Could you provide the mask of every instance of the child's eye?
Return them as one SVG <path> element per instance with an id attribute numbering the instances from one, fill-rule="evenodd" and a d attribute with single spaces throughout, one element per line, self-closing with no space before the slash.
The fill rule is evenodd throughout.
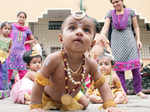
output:
<path id="1" fill-rule="evenodd" d="M 83 28 L 84 32 L 86 32 L 90 33 L 91 32 L 89 28 Z"/>
<path id="2" fill-rule="evenodd" d="M 73 25 L 72 25 L 68 28 L 71 30 L 75 30 L 77 28 Z"/>
<path id="3" fill-rule="evenodd" d="M 99 63 L 100 66 L 104 65 L 102 64 L 104 63 Z"/>
<path id="4" fill-rule="evenodd" d="M 105 65 L 109 65 L 109 63 L 107 62 L 105 62 Z"/>

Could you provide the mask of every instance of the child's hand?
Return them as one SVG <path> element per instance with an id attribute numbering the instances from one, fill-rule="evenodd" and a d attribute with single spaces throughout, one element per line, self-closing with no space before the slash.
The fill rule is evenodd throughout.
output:
<path id="1" fill-rule="evenodd" d="M 105 112 L 126 112 L 128 111 L 121 110 L 115 107 L 109 107 L 111 108 L 107 108 Z"/>
<path id="2" fill-rule="evenodd" d="M 37 109 L 33 109 L 29 112 L 47 112 L 45 110 L 38 108 Z"/>

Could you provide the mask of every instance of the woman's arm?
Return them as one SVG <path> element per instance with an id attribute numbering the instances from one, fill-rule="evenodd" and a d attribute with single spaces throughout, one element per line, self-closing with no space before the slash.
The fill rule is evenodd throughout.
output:
<path id="1" fill-rule="evenodd" d="M 132 21 L 134 30 L 136 35 L 136 40 L 140 40 L 140 29 L 138 24 L 137 17 L 135 15 L 133 18 L 132 16 Z"/>
<path id="2" fill-rule="evenodd" d="M 107 17 L 104 23 L 104 26 L 103 26 L 101 31 L 100 34 L 96 34 L 95 38 L 96 42 L 96 44 L 104 43 L 102 44 L 104 44 L 109 42 L 106 36 L 110 26 L 110 19 L 108 18 Z"/>
<path id="3" fill-rule="evenodd" d="M 103 25 L 101 32 L 99 33 L 102 34 L 106 36 L 108 32 L 110 25 L 110 18 L 106 18 L 104 23 L 104 27 Z"/>
<path id="4" fill-rule="evenodd" d="M 34 36 L 32 34 L 28 37 L 30 37 L 30 40 L 25 41 L 24 45 L 25 44 L 31 44 L 35 42 Z"/>
<path id="5" fill-rule="evenodd" d="M 133 18 L 132 16 L 132 21 L 134 30 L 136 35 L 135 38 L 136 36 L 137 45 L 138 49 L 141 49 L 142 48 L 142 44 L 140 40 L 140 29 L 138 24 L 137 17 L 135 15 Z"/>

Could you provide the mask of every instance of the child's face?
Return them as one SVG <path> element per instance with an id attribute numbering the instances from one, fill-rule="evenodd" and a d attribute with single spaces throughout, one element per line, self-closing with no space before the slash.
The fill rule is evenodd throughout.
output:
<path id="1" fill-rule="evenodd" d="M 41 57 L 36 57 L 32 58 L 32 59 L 30 63 L 29 68 L 33 71 L 37 72 L 41 67 L 42 62 Z"/>
<path id="2" fill-rule="evenodd" d="M 62 33 L 60 37 L 61 37 L 62 41 L 63 47 L 67 49 L 71 49 L 73 51 L 84 52 L 88 50 L 92 44 L 93 43 L 93 39 L 95 32 L 95 26 L 93 21 L 87 17 L 85 17 L 82 19 L 76 19 L 71 16 L 65 21 L 65 23 L 63 25 L 62 29 Z"/>
<path id="3" fill-rule="evenodd" d="M 1 29 L 1 32 L 4 37 L 8 37 L 11 31 L 11 25 L 7 24 Z"/>
<path id="4" fill-rule="evenodd" d="M 111 60 L 106 57 L 103 57 L 103 58 L 99 60 L 100 71 L 104 74 L 110 74 L 111 72 L 111 68 L 112 68 L 111 64 Z"/>
<path id="5" fill-rule="evenodd" d="M 22 13 L 21 14 L 17 16 L 18 22 L 20 24 L 24 24 L 26 19 L 25 15 Z"/>

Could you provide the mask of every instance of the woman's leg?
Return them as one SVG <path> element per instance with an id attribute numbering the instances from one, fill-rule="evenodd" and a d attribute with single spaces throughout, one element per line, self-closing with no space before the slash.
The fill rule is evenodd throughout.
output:
<path id="1" fill-rule="evenodd" d="M 123 88 L 126 93 L 127 93 L 126 83 L 125 78 L 125 72 L 123 71 L 116 71 L 116 73 L 118 76 L 121 82 Z"/>
<path id="2" fill-rule="evenodd" d="M 140 68 L 137 68 L 132 70 L 133 80 L 133 84 L 134 90 L 136 94 L 140 92 L 142 90 L 142 86 L 141 75 L 139 69 Z"/>
<path id="3" fill-rule="evenodd" d="M 132 70 L 133 78 L 133 82 L 134 92 L 139 96 L 143 98 L 146 98 L 148 96 L 143 93 L 142 92 L 142 80 L 140 70 L 140 68 L 137 68 Z"/>

